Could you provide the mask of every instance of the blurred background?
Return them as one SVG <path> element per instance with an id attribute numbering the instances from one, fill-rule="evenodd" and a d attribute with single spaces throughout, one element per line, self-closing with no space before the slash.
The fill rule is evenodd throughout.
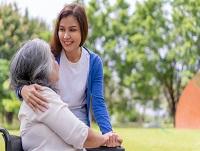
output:
<path id="1" fill-rule="evenodd" d="M 178 130 L 173 128 L 176 127 L 176 113 L 178 104 L 183 91 L 189 82 L 199 70 L 200 64 L 200 0 L 80 0 L 76 1 L 62 0 L 0 0 L 0 125 L 14 131 L 12 133 L 18 133 L 19 127 L 19 122 L 17 116 L 20 105 L 20 101 L 16 98 L 15 93 L 9 87 L 9 63 L 13 55 L 24 41 L 37 37 L 41 38 L 48 42 L 53 32 L 54 23 L 57 15 L 62 8 L 66 3 L 79 2 L 84 5 L 87 13 L 89 24 L 89 34 L 85 46 L 99 54 L 103 60 L 104 66 L 105 98 L 111 117 L 112 123 L 123 137 L 125 146 L 127 151 L 137 150 L 167 151 L 171 150 L 182 151 L 197 151 L 200 147 L 200 134 L 195 133 L 200 130 Z"/>

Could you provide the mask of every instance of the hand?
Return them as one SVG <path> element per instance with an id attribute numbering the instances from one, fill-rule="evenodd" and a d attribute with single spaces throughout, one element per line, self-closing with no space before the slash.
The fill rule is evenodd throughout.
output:
<path id="1" fill-rule="evenodd" d="M 122 142 L 122 140 L 117 133 L 112 132 L 110 132 L 103 135 L 107 135 L 109 138 L 106 142 L 106 146 L 109 147 L 114 147 L 121 146 Z"/>
<path id="2" fill-rule="evenodd" d="M 43 90 L 43 87 L 37 84 L 33 84 L 31 85 L 27 85 L 23 86 L 22 91 L 21 89 L 21 94 L 23 98 L 29 106 L 30 107 L 32 108 L 35 113 L 38 109 L 39 110 L 43 112 L 47 110 L 48 108 L 48 102 L 46 98 L 45 100 L 45 98 L 41 96 L 39 92 Z"/>

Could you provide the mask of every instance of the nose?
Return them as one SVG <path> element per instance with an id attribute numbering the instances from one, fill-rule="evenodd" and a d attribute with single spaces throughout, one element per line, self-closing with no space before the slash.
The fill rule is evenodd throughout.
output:
<path id="1" fill-rule="evenodd" d="M 67 32 L 64 33 L 64 38 L 70 38 L 70 34 Z"/>

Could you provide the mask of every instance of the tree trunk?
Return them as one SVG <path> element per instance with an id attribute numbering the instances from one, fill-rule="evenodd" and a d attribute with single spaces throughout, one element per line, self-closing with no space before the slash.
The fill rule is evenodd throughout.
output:
<path id="1" fill-rule="evenodd" d="M 175 118 L 176 114 L 176 105 L 174 101 L 172 103 L 171 112 L 173 123 L 174 128 L 176 126 L 176 122 Z"/>
<path id="2" fill-rule="evenodd" d="M 168 102 L 168 104 L 170 115 L 171 116 L 173 121 L 172 120 L 173 123 L 174 128 L 176 125 L 175 121 L 176 111 L 176 105 L 178 101 L 178 99 L 176 100 L 174 96 L 174 92 L 173 89 L 167 88 L 165 92 L 164 90 L 165 93 L 164 93 Z M 178 98 L 180 97 L 175 97 Z"/>
<path id="3" fill-rule="evenodd" d="M 13 118 L 14 113 L 12 112 L 7 112 L 5 113 L 6 121 L 8 124 L 12 124 Z"/>

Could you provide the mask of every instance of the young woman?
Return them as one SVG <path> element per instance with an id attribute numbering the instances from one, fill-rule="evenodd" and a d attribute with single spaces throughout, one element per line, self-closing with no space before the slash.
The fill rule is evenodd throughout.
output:
<path id="1" fill-rule="evenodd" d="M 105 134 L 106 135 L 101 135 L 93 132 L 92 129 L 87 126 L 74 115 L 69 109 L 68 105 L 61 100 L 59 95 L 55 91 L 55 84 L 59 78 L 59 67 L 52 54 L 49 45 L 45 42 L 39 39 L 35 39 L 24 44 L 21 48 L 16 54 L 11 62 L 10 70 L 10 74 L 11 84 L 14 89 L 19 86 L 23 85 L 34 84 L 38 84 L 42 86 L 42 90 L 37 92 L 48 101 L 49 108 L 44 112 L 39 111 L 35 112 L 28 105 L 26 100 L 23 101 L 20 108 L 19 114 L 20 124 L 21 122 L 20 129 L 21 134 L 23 149 L 26 151 L 43 151 L 41 150 L 53 151 L 57 150 L 62 151 L 66 150 L 69 151 L 75 151 L 84 147 L 99 147 L 100 145 L 109 144 L 109 136 Z M 110 141 L 111 145 L 120 145 L 118 144 L 113 144 Z"/>
<path id="2" fill-rule="evenodd" d="M 112 136 L 110 140 L 112 142 L 117 141 L 118 135 L 112 132 L 112 127 L 110 121 L 109 116 L 104 100 L 104 96 L 103 71 L 102 62 L 99 56 L 93 52 L 82 46 L 87 38 L 88 30 L 88 24 L 86 14 L 84 9 L 81 5 L 74 3 L 73 4 L 67 5 L 63 8 L 58 16 L 56 21 L 54 33 L 51 42 L 51 48 L 54 55 L 60 67 L 59 74 L 59 80 L 57 84 L 59 94 L 64 102 L 68 103 L 70 109 L 78 118 L 89 126 L 91 121 L 90 110 L 90 106 L 94 114 L 95 119 L 100 129 L 103 134 L 108 133 Z M 43 88 L 39 85 L 24 85 L 18 89 L 18 94 L 22 96 L 26 100 L 28 105 L 36 111 L 37 110 L 45 111 L 48 106 L 47 100 L 39 94 L 39 90 Z"/>

